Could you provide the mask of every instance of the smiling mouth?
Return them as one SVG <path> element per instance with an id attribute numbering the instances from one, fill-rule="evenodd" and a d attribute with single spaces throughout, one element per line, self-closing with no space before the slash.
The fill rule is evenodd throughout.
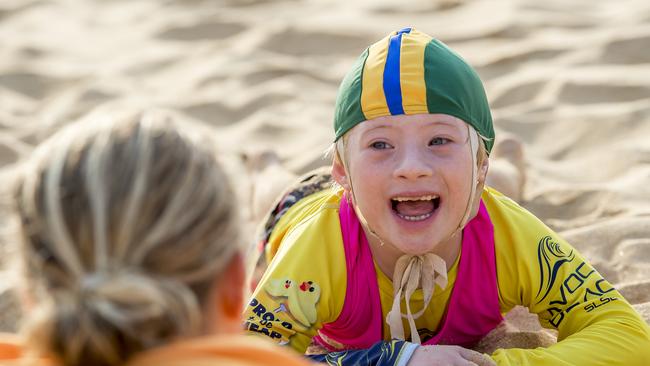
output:
<path id="1" fill-rule="evenodd" d="M 396 215 L 404 220 L 416 222 L 425 220 L 432 216 L 435 211 L 440 207 L 440 197 L 437 195 L 424 195 L 426 196 L 408 197 L 399 196 L 391 199 L 391 206 Z"/>

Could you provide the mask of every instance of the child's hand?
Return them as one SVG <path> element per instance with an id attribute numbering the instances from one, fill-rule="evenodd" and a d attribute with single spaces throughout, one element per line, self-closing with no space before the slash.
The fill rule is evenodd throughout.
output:
<path id="1" fill-rule="evenodd" d="M 408 363 L 407 366 L 427 366 L 431 365 L 468 366 L 476 365 L 481 366 L 495 366 L 496 364 L 489 356 L 459 346 L 437 345 L 430 346 L 424 344 L 416 349 Z"/>

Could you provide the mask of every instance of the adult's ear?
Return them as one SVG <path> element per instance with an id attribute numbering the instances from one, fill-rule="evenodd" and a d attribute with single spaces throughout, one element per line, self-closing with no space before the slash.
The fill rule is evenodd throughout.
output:
<path id="1" fill-rule="evenodd" d="M 241 316 L 244 306 L 244 288 L 246 279 L 245 266 L 242 254 L 235 254 L 225 269 L 214 282 L 205 311 L 210 332 L 215 333 L 237 333 L 241 331 Z"/>
<path id="2" fill-rule="evenodd" d="M 345 167 L 338 155 L 333 159 L 331 172 L 333 179 L 348 192 L 350 191 L 350 183 L 349 177 L 345 169 Z"/>

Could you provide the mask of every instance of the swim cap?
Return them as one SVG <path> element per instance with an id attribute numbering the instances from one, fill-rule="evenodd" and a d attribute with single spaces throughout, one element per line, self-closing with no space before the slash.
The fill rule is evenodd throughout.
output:
<path id="1" fill-rule="evenodd" d="M 428 35 L 411 28 L 405 28 L 397 32 L 394 32 L 365 50 L 341 83 L 336 102 L 334 122 L 335 141 L 356 125 L 364 121 L 383 116 L 406 114 L 437 113 L 447 114 L 457 117 L 474 127 L 479 134 L 489 139 L 484 141 L 487 152 L 491 150 L 495 136 L 490 109 L 482 83 L 476 72 L 458 55 L 444 44 Z"/>

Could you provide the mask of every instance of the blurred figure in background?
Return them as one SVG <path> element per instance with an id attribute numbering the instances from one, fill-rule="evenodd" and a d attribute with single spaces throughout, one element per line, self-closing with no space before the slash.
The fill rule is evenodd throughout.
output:
<path id="1" fill-rule="evenodd" d="M 0 335 L 0 364 L 59 365 L 193 365 L 209 363 L 215 365 L 303 365 L 307 362 L 254 338 L 240 335 L 245 275 L 236 205 L 226 175 L 216 160 L 209 141 L 200 141 L 189 127 L 180 128 L 168 117 L 160 114 L 130 115 L 125 118 L 71 125 L 40 146 L 22 167 L 15 185 L 13 199 L 19 235 L 13 241 L 18 243 L 17 259 L 26 280 L 20 287 L 26 316 L 22 335 Z"/>

